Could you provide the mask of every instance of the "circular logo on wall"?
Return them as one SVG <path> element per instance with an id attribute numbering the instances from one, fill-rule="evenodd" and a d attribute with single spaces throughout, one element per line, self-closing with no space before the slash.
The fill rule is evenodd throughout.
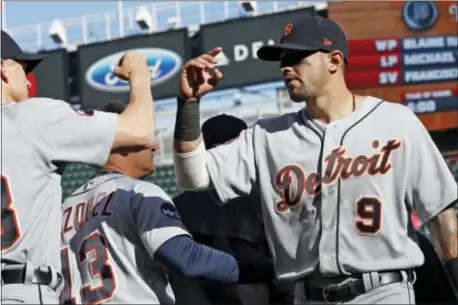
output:
<path id="1" fill-rule="evenodd" d="M 402 10 L 402 17 L 405 24 L 408 28 L 414 31 L 419 32 L 427 31 L 433 27 L 437 21 L 439 15 L 437 5 L 432 1 L 407 1 Z"/>

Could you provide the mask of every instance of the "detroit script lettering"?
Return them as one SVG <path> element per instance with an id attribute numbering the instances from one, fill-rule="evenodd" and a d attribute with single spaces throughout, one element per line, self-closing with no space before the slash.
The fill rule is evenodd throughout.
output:
<path id="1" fill-rule="evenodd" d="M 299 204 L 304 193 L 312 197 L 318 194 L 321 189 L 321 185 L 331 184 L 337 179 L 343 180 L 360 177 L 364 175 L 374 176 L 386 174 L 392 167 L 390 160 L 392 153 L 401 147 L 401 142 L 396 139 L 388 140 L 385 145 L 381 147 L 380 152 L 372 154 L 371 156 L 361 155 L 353 156 L 346 156 L 346 149 L 340 146 L 332 150 L 330 154 L 325 157 L 325 165 L 322 176 L 316 172 L 305 173 L 302 167 L 295 165 L 287 165 L 278 170 L 274 178 L 275 190 L 283 198 L 275 204 L 276 213 L 282 213 Z M 380 145 L 379 140 L 373 140 L 372 145 L 373 149 L 378 149 Z"/>

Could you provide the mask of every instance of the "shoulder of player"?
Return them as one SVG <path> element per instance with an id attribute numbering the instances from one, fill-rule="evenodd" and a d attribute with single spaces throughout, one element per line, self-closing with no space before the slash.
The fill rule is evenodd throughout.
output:
<path id="1" fill-rule="evenodd" d="M 400 103 L 387 101 L 383 101 L 378 108 L 381 111 L 380 114 L 386 116 L 386 123 L 395 121 L 400 124 L 404 125 L 405 124 L 410 124 L 414 121 L 418 120 L 416 114 L 408 107 Z"/>
<path id="2" fill-rule="evenodd" d="M 272 132 L 283 130 L 293 124 L 299 120 L 299 116 L 298 112 L 291 112 L 293 113 L 288 113 L 278 116 L 270 118 L 261 119 L 257 121 L 254 125 L 254 130 L 259 130 L 263 132 L 274 133 Z"/>
<path id="3" fill-rule="evenodd" d="M 62 100 L 58 100 L 49 98 L 35 97 L 37 98 L 31 98 L 15 104 L 7 110 L 15 117 L 18 117 L 22 119 L 28 118 L 29 116 L 35 119 L 31 122 L 40 120 L 40 118 L 47 119 L 54 119 L 52 113 L 59 110 L 63 108 L 68 108 L 73 109 L 70 104 Z M 46 116 L 41 114 L 46 113 Z"/>
<path id="4" fill-rule="evenodd" d="M 131 178 L 125 177 L 134 181 L 134 183 L 132 189 L 135 193 L 145 198 L 154 198 L 158 199 L 159 198 L 164 201 L 172 201 L 170 197 L 162 188 L 155 184 L 151 182 L 140 180 L 136 180 Z"/>
<path id="5" fill-rule="evenodd" d="M 50 98 L 37 97 L 31 98 L 16 104 L 15 108 L 20 109 L 21 113 L 28 113 L 33 114 L 45 112 L 51 114 L 56 111 L 64 111 L 76 114 L 85 117 L 91 117 L 96 113 L 100 115 L 101 111 L 95 111 L 91 109 L 85 110 L 80 110 L 73 108 L 70 104 L 63 100 L 54 99 Z M 117 114 L 111 113 L 104 113 L 107 115 L 115 115 Z M 48 116 L 46 117 L 53 118 L 52 116 Z"/>
<path id="6" fill-rule="evenodd" d="M 48 106 L 52 107 L 61 106 L 63 105 L 70 106 L 66 101 L 49 98 L 39 97 L 33 97 L 35 98 L 30 98 L 21 102 L 16 104 L 25 107 L 48 107 Z"/>

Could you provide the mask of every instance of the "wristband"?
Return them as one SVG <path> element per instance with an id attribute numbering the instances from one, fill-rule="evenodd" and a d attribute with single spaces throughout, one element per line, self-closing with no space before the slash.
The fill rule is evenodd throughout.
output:
<path id="1" fill-rule="evenodd" d="M 177 102 L 177 112 L 175 125 L 174 136 L 175 140 L 184 141 L 194 141 L 198 139 L 201 133 L 200 122 L 199 101 L 193 102 L 187 102 L 178 97 Z"/>
<path id="2" fill-rule="evenodd" d="M 445 263 L 445 268 L 454 284 L 455 288 L 457 291 L 458 293 L 458 258 L 453 258 Z"/>

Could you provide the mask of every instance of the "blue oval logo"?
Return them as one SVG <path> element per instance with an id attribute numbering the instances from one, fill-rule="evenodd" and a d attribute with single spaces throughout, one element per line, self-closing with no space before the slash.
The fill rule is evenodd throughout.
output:
<path id="1" fill-rule="evenodd" d="M 112 92 L 126 92 L 130 90 L 129 83 L 118 78 L 114 75 L 113 71 L 122 56 L 127 50 L 124 50 L 107 56 L 97 61 L 89 67 L 85 75 L 86 82 L 93 88 L 101 91 Z M 138 49 L 133 49 L 145 57 L 152 72 L 152 76 L 151 85 L 154 86 L 163 83 L 175 75 L 182 65 L 183 61 L 180 55 L 172 51 L 158 48 L 140 48 Z"/>

